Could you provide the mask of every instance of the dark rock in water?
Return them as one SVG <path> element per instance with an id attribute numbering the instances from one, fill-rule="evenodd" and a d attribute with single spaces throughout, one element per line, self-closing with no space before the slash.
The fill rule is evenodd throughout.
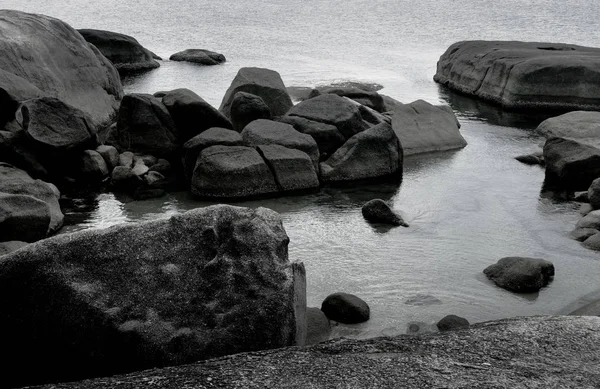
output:
<path id="1" fill-rule="evenodd" d="M 132 171 L 130 167 L 121 166 L 117 166 L 112 171 L 110 184 L 113 189 L 119 191 L 129 192 L 133 191 L 142 185 L 143 183 L 142 179 Z"/>
<path id="2" fill-rule="evenodd" d="M 571 232 L 571 237 L 576 240 L 582 242 L 599 232 L 600 232 L 599 230 L 592 228 L 576 228 L 575 230 Z"/>
<path id="3" fill-rule="evenodd" d="M 535 153 L 537 154 L 532 154 L 522 155 L 515 157 L 516 160 L 522 163 L 529 165 L 544 165 L 543 153 Z"/>
<path id="4" fill-rule="evenodd" d="M 183 159 L 184 171 L 187 178 L 191 180 L 194 169 L 200 152 L 206 148 L 217 145 L 228 146 L 243 146 L 244 144 L 241 136 L 238 132 L 228 129 L 215 127 L 207 130 L 186 142 L 184 145 L 184 155 Z"/>
<path id="5" fill-rule="evenodd" d="M 320 164 L 321 178 L 323 182 L 337 182 L 377 178 L 392 176 L 401 176 L 402 172 L 403 156 L 402 147 L 396 135 L 389 124 L 383 123 L 354 136 L 349 140 L 328 159 Z"/>
<path id="6" fill-rule="evenodd" d="M 4 209 L 0 211 L 0 219 L 5 218 L 15 221 L 18 225 L 16 230 L 11 231 L 7 224 L 3 224 L 7 232 L 16 236 L 21 233 L 28 234 L 29 238 L 19 238 L 9 239 L 7 235 L 0 233 L 0 239 L 5 240 L 20 240 L 29 242 L 46 237 L 47 235 L 52 234 L 59 230 L 63 224 L 64 217 L 59 204 L 60 193 L 55 185 L 39 180 L 33 180 L 26 172 L 4 163 L 0 163 L 0 193 L 17 196 L 32 197 L 35 201 L 31 199 L 13 198 L 12 200 L 4 199 L 11 204 L 10 210 Z M 25 215 L 35 212 L 39 215 L 34 220 L 44 220 L 47 213 L 50 219 L 44 228 L 40 223 L 36 222 L 36 226 L 31 225 L 25 220 L 19 221 L 16 215 L 22 214 Z M 27 204 L 32 204 L 33 208 L 27 211 Z M 16 206 L 22 204 L 23 210 Z M 43 205 L 40 204 L 36 201 L 40 201 Z"/>
<path id="7" fill-rule="evenodd" d="M 600 72 L 598 65 L 600 58 L 600 49 L 567 44 L 505 41 L 463 41 L 451 45 L 438 61 L 437 70 L 434 80 L 454 90 L 498 104 L 506 108 L 531 109 L 553 109 L 564 110 L 587 109 L 600 109 Z"/>
<path id="8" fill-rule="evenodd" d="M 587 214 L 581 219 L 579 221 L 576 225 L 576 229 L 583 228 L 591 228 L 595 229 L 600 230 L 600 210 L 594 210 L 596 211 L 592 211 Z"/>
<path id="9" fill-rule="evenodd" d="M 463 148 L 468 144 L 460 133 L 457 119 L 453 112 L 443 108 L 435 106 L 422 100 L 418 100 L 396 108 L 393 114 L 392 122 L 392 126 L 402 145 L 404 151 L 404 155 L 408 155 L 436 151 L 442 151 Z"/>
<path id="10" fill-rule="evenodd" d="M 280 121 L 291 125 L 299 132 L 312 136 L 318 146 L 321 157 L 324 155 L 331 155 L 347 141 L 337 128 L 336 126 L 312 120 L 297 116 L 293 116 L 285 115 Z"/>
<path id="11" fill-rule="evenodd" d="M 107 58 L 112 62 L 117 70 L 122 74 L 127 72 L 148 70 L 157 68 L 161 65 L 155 60 L 152 52 L 145 48 L 134 38 L 128 35 L 109 31 L 90 29 L 79 29 L 78 31 L 84 38 L 88 42 L 92 44 Z"/>
<path id="12" fill-rule="evenodd" d="M 507 319 L 475 324 L 467 330 L 414 337 L 400 336 L 359 339 L 344 338 L 306 348 L 297 347 L 249 354 L 241 354 L 173 368 L 155 369 L 133 374 L 69 383 L 60 383 L 61 389 L 100 389 L 123 386 L 134 388 L 148 387 L 150 382 L 159 382 L 163 388 L 193 387 L 211 387 L 211 382 L 222 387 L 235 388 L 247 387 L 251 381 L 253 387 L 276 388 L 419 388 L 470 387 L 479 389 L 504 387 L 514 389 L 555 387 L 560 388 L 595 388 L 600 380 L 600 372 L 597 368 L 597 357 L 600 352 L 600 322 L 597 317 L 571 316 L 533 316 Z"/>
<path id="13" fill-rule="evenodd" d="M 327 88 L 315 89 L 316 94 L 311 94 L 309 98 L 324 94 L 334 94 L 342 97 L 346 97 L 355 101 L 378 112 L 385 112 L 385 105 L 382 96 L 374 91 L 368 91 L 355 87 L 329 87 Z"/>
<path id="14" fill-rule="evenodd" d="M 151 95 L 143 94 L 128 94 L 123 98 L 117 121 L 117 137 L 119 144 L 122 149 L 149 154 L 168 159 L 179 149 L 179 141 L 175 124 L 167 109 L 161 100 Z"/>
<path id="15" fill-rule="evenodd" d="M 79 171 L 81 178 L 87 181 L 91 181 L 98 182 L 109 175 L 109 170 L 105 161 L 103 157 L 97 152 L 93 150 L 86 150 L 82 153 Z"/>
<path id="16" fill-rule="evenodd" d="M 589 237 L 585 240 L 583 241 L 583 245 L 588 248 L 596 251 L 600 251 L 600 232 L 597 232 L 597 233 Z"/>
<path id="17" fill-rule="evenodd" d="M 6 241 L 4 242 L 0 242 L 0 256 L 5 255 L 17 250 L 22 247 L 26 246 L 28 243 L 20 241 Z"/>
<path id="18" fill-rule="evenodd" d="M 468 328 L 471 325 L 467 319 L 454 315 L 447 315 L 438 322 L 437 325 L 438 329 L 443 332 L 452 330 Z"/>
<path id="19" fill-rule="evenodd" d="M 548 139 L 555 137 L 568 139 L 600 148 L 600 112 L 580 111 L 574 111 L 544 120 L 535 130 Z"/>
<path id="20" fill-rule="evenodd" d="M 491 280 L 499 286 L 510 291 L 522 293 L 535 292 L 547 285 L 554 276 L 554 267 L 551 262 L 537 258 L 515 257 L 506 257 L 501 259 L 495 264 L 488 267 L 484 270 L 484 274 Z"/>
<path id="21" fill-rule="evenodd" d="M 588 200 L 593 209 L 600 209 L 600 178 L 598 178 L 593 181 L 592 182 L 588 190 L 587 195 Z"/>
<path id="22" fill-rule="evenodd" d="M 545 142 L 544 149 L 544 158 L 546 166 L 545 174 L 547 183 L 551 183 L 566 188 L 574 190 L 583 190 L 588 189 L 594 179 L 600 177 L 600 149 L 592 146 L 568 139 L 560 138 L 550 138 Z"/>
<path id="23" fill-rule="evenodd" d="M 45 95 L 42 91 L 25 79 L 17 76 L 4 70 L 0 69 L 0 128 L 2 128 L 9 122 L 15 119 L 15 114 L 21 102 L 35 98 L 43 97 Z"/>
<path id="24" fill-rule="evenodd" d="M 366 302 L 354 295 L 346 293 L 335 293 L 328 296 L 322 303 L 321 309 L 329 319 L 342 323 L 349 324 L 360 323 L 369 320 L 370 316 L 370 309 Z"/>
<path id="25" fill-rule="evenodd" d="M 145 200 L 154 198 L 158 198 L 163 196 L 167 194 L 166 193 L 164 189 L 160 188 L 154 188 L 138 187 L 133 193 L 133 198 L 136 200 Z"/>
<path id="26" fill-rule="evenodd" d="M 258 119 L 272 119 L 272 117 L 270 109 L 260 97 L 249 93 L 241 92 L 237 92 L 235 95 L 231 105 L 230 114 L 233 127 L 236 131 L 241 132 L 247 124 Z"/>
<path id="27" fill-rule="evenodd" d="M 254 148 L 239 146 L 212 146 L 203 150 L 200 154 L 193 173 L 191 190 L 194 195 L 204 198 L 240 198 L 256 196 L 268 196 L 278 192 L 278 188 L 272 173 L 260 154 Z"/>
<path id="28" fill-rule="evenodd" d="M 273 144 L 274 145 L 258 145 L 257 150 L 272 171 L 274 177 L 278 187 L 281 192 L 289 192 L 310 190 L 319 188 L 319 180 L 312 160 L 305 152 Z"/>
<path id="29" fill-rule="evenodd" d="M 21 105 L 19 113 L 19 120 L 27 136 L 44 151 L 57 156 L 65 152 L 73 152 L 82 151 L 88 147 L 97 147 L 96 135 L 97 131 L 90 117 L 82 111 L 55 98 L 44 97 L 26 101 Z"/>
<path id="30" fill-rule="evenodd" d="M 203 49 L 188 49 L 183 51 L 176 53 L 170 56 L 170 60 L 175 61 L 182 61 L 194 63 L 208 66 L 212 65 L 216 65 L 224 63 L 226 59 L 224 55 L 219 53 Z"/>
<path id="31" fill-rule="evenodd" d="M 274 144 L 293 149 L 297 149 L 303 151 L 311 158 L 316 169 L 318 169 L 319 157 L 319 152 L 318 147 L 314 139 L 310 136 L 296 131 L 292 125 L 263 119 L 258 119 L 247 125 L 241 133 L 242 138 L 246 145 L 254 147 L 261 145 L 267 145 Z"/>
<path id="32" fill-rule="evenodd" d="M 368 221 L 374 223 L 379 223 L 390 224 L 396 226 L 400 226 L 409 227 L 399 215 L 394 212 L 386 202 L 380 199 L 373 199 L 364 204 L 362 208 L 362 213 L 364 218 Z"/>
<path id="33" fill-rule="evenodd" d="M 357 106 L 348 100 L 336 95 L 330 94 L 325 94 L 299 103 L 289 110 L 286 116 L 295 116 L 335 126 L 345 139 L 349 139 L 356 134 L 361 132 L 368 128 L 368 125 L 364 123 Z"/>
<path id="34" fill-rule="evenodd" d="M 231 122 L 218 111 L 199 96 L 190 90 L 182 88 L 167 92 L 161 100 L 168 110 L 176 125 L 179 135 L 180 142 L 185 142 L 208 129 L 214 127 L 218 127 L 230 129 L 233 128 Z"/>
<path id="35" fill-rule="evenodd" d="M 260 97 L 266 103 L 270 110 L 273 117 L 282 117 L 292 106 L 292 101 L 288 94 L 280 75 L 275 71 L 263 68 L 245 67 L 240 69 L 226 93 L 219 109 L 226 117 L 231 118 L 231 105 L 235 96 L 239 92 L 246 92 Z"/>
<path id="36" fill-rule="evenodd" d="M 45 96 L 55 97 L 83 111 L 91 117 L 95 126 L 103 127 L 113 121 L 123 94 L 120 78 L 115 68 L 100 52 L 96 47 L 88 44 L 78 32 L 62 21 L 46 16 L 3 9 L 0 13 L 0 69 L 26 80 L 43 92 Z"/>
<path id="37" fill-rule="evenodd" d="M 115 167 L 119 165 L 119 153 L 114 146 L 104 145 L 99 145 L 95 151 L 101 155 L 105 162 L 109 171 L 112 171 Z"/>
<path id="38" fill-rule="evenodd" d="M 219 205 L 196 209 L 169 219 L 136 224 L 123 224 L 106 229 L 88 230 L 47 239 L 3 257 L 0 269 L 0 331 L 3 351 L 12 357 L 4 363 L 3 386 L 12 387 L 51 382 L 59 382 L 140 370 L 151 367 L 185 363 L 229 354 L 303 344 L 306 334 L 305 274 L 303 264 L 289 262 L 287 253 L 288 239 L 278 214 L 265 208 L 252 209 Z M 27 375 L 17 368 L 25 364 L 32 369 Z"/>
<path id="39" fill-rule="evenodd" d="M 318 308 L 314 308 L 308 307 L 306 311 L 307 332 L 305 345 L 311 345 L 328 340 L 331 333 L 331 327 L 330 322 L 326 315 Z"/>
<path id="40" fill-rule="evenodd" d="M 416 294 L 405 299 L 404 304 L 412 306 L 426 306 L 442 304 L 443 302 L 435 296 L 427 294 Z"/>

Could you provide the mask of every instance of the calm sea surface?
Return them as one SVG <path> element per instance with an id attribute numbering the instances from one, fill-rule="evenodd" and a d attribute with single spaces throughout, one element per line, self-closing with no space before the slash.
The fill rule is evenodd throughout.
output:
<path id="1" fill-rule="evenodd" d="M 600 4 L 595 0 L 477 0 L 340 0 L 230 0 L 89 1 L 85 0 L 0 0 L 0 7 L 53 15 L 78 28 L 106 29 L 133 35 L 145 46 L 165 58 L 185 48 L 205 48 L 221 52 L 228 58 L 225 65 L 205 68 L 163 60 L 161 68 L 137 78 L 124 80 L 127 92 L 150 92 L 181 87 L 190 88 L 216 107 L 236 73 L 243 66 L 267 67 L 279 71 L 287 86 L 310 86 L 348 80 L 382 84 L 382 92 L 406 103 L 420 98 L 435 103 L 450 103 L 460 119 L 468 147 L 460 151 L 407 158 L 402 186 L 378 185 L 339 189 L 326 189 L 315 195 L 242 203 L 247 206 L 266 206 L 281 213 L 290 239 L 290 258 L 306 263 L 309 305 L 317 307 L 328 294 L 341 290 L 359 295 L 371 305 L 372 319 L 362 325 L 336 327 L 335 334 L 360 337 L 405 333 L 412 322 L 426 328 L 447 314 L 457 314 L 475 322 L 510 316 L 564 313 L 600 296 L 600 254 L 585 249 L 568 236 L 578 219 L 578 203 L 556 201 L 542 192 L 543 169 L 519 164 L 512 157 L 539 149 L 542 140 L 533 130 L 541 118 L 503 113 L 492 107 L 444 92 L 432 81 L 438 57 L 455 41 L 469 39 L 504 39 L 564 42 L 600 47 Z M 160 218 L 210 203 L 195 201 L 183 192 L 157 200 L 126 203 L 108 193 L 99 196 L 85 213 L 67 215 L 75 223 L 66 230 L 106 227 L 117 223 Z M 556 279 L 536 295 L 516 295 L 494 286 L 481 274 L 484 268 L 502 257 L 517 255 L 541 257 L 555 262 Z M 389 199 L 412 227 L 383 230 L 371 227 L 361 217 L 360 206 L 371 198 Z"/>

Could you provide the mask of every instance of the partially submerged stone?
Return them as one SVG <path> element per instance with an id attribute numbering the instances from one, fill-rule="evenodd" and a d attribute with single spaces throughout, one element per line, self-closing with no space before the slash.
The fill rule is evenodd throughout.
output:
<path id="1" fill-rule="evenodd" d="M 227 60 L 223 54 L 208 50 L 204 49 L 186 49 L 186 50 L 172 54 L 169 59 L 173 61 L 181 61 L 194 63 L 196 64 L 208 66 L 222 64 Z"/>
<path id="2" fill-rule="evenodd" d="M 368 221 L 374 223 L 379 223 L 408 227 L 408 224 L 404 222 L 401 216 L 394 212 L 387 203 L 380 199 L 373 199 L 364 204 L 362 208 L 362 216 Z"/>
<path id="3" fill-rule="evenodd" d="M 329 319 L 342 323 L 349 324 L 360 323 L 369 320 L 370 316 L 370 309 L 367 303 L 355 295 L 339 292 L 330 295 L 323 301 L 321 309 Z"/>
<path id="4" fill-rule="evenodd" d="M 550 138 L 545 142 L 544 149 L 544 158 L 546 166 L 546 181 L 553 184 L 566 188 L 574 190 L 583 190 L 588 189 L 594 179 L 600 177 L 600 149 L 593 146 L 569 139 L 561 138 Z"/>
<path id="5" fill-rule="evenodd" d="M 552 263 L 543 259 L 536 258 L 516 257 L 506 257 L 501 259 L 495 264 L 488 267 L 484 270 L 484 274 L 497 285 L 510 291 L 524 293 L 539 291 L 542 287 L 546 286 L 554 276 L 554 267 Z"/>
<path id="6" fill-rule="evenodd" d="M 436 325 L 440 331 L 444 332 L 445 331 L 455 330 L 468 328 L 470 324 L 468 320 L 464 318 L 454 315 L 447 315 L 439 321 Z"/>

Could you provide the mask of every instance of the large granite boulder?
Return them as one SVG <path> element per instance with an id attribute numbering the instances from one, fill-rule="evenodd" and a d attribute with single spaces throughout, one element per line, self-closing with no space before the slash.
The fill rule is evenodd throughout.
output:
<path id="1" fill-rule="evenodd" d="M 85 150 L 80 157 L 78 175 L 82 181 L 96 183 L 107 177 L 110 173 L 106 162 L 101 154 L 94 150 Z"/>
<path id="2" fill-rule="evenodd" d="M 166 107 L 174 121 L 177 128 L 180 141 L 185 142 L 190 139 L 208 129 L 214 127 L 218 127 L 230 129 L 233 128 L 231 122 L 217 110 L 195 93 L 188 89 L 183 88 L 166 92 L 162 98 L 162 102 Z"/>
<path id="3" fill-rule="evenodd" d="M 215 127 L 207 130 L 189 140 L 184 144 L 183 149 L 184 154 L 182 159 L 185 175 L 188 180 L 191 180 L 198 157 L 201 151 L 208 147 L 217 145 L 230 146 L 243 146 L 244 144 L 241 136 L 238 132 L 228 129 Z"/>
<path id="4" fill-rule="evenodd" d="M 369 91 L 360 89 L 360 88 L 350 86 L 348 87 L 329 87 L 318 89 L 314 89 L 309 96 L 310 99 L 323 94 L 334 94 L 342 97 L 346 97 L 360 104 L 370 108 L 378 112 L 385 112 L 386 108 L 383 97 L 375 91 Z"/>
<path id="5" fill-rule="evenodd" d="M 312 120 L 297 116 L 285 115 L 280 121 L 291 125 L 299 132 L 312 136 L 318 146 L 321 158 L 321 159 L 325 156 L 329 156 L 345 143 L 346 139 L 340 132 L 337 127 L 333 125 Z"/>
<path id="6" fill-rule="evenodd" d="M 4 128 L 7 123 L 15 119 L 15 114 L 20 103 L 27 100 L 44 96 L 44 93 L 38 88 L 25 79 L 4 70 L 0 69 L 0 128 Z"/>
<path id="7" fill-rule="evenodd" d="M 345 139 L 349 139 L 356 134 L 361 132 L 370 127 L 363 120 L 359 110 L 356 105 L 344 98 L 333 94 L 325 94 L 304 101 L 294 106 L 287 114 L 287 116 L 294 116 L 335 126 Z"/>
<path id="8" fill-rule="evenodd" d="M 436 74 L 434 80 L 456 91 L 481 98 L 508 108 L 533 109 L 556 109 L 567 110 L 600 108 L 600 49 L 567 44 L 507 41 L 463 41 L 451 45 L 438 61 Z"/>
<path id="9" fill-rule="evenodd" d="M 547 138 L 558 137 L 573 140 L 596 147 L 600 147 L 600 112 L 584 111 L 575 111 L 547 119 L 540 123 L 536 130 L 541 134 Z"/>
<path id="10" fill-rule="evenodd" d="M 15 166 L 28 172 L 32 177 L 37 178 L 44 179 L 49 176 L 48 170 L 40 159 L 40 155 L 34 151 L 31 139 L 29 139 L 23 130 L 14 133 L 6 131 L 0 131 L 0 162 L 5 162 Z"/>
<path id="11" fill-rule="evenodd" d="M 175 124 L 169 112 L 160 99 L 148 94 L 129 94 L 123 97 L 118 117 L 116 138 L 120 147 L 125 150 L 129 150 L 145 154 L 149 154 L 168 159 L 172 157 L 179 148 L 179 140 Z"/>
<path id="12" fill-rule="evenodd" d="M 547 183 L 574 190 L 586 190 L 596 178 L 600 177 L 600 149 L 593 146 L 570 139 L 560 138 L 549 138 L 544 145 L 544 158 L 546 167 L 545 174 Z"/>
<path id="13" fill-rule="evenodd" d="M 60 208 L 59 201 L 60 193 L 55 186 L 40 180 L 34 180 L 26 172 L 4 163 L 0 163 L 0 192 L 2 199 L 0 206 L 0 240 L 17 240 L 30 242 L 42 239 L 60 229 L 63 224 L 64 216 Z"/>
<path id="14" fill-rule="evenodd" d="M 319 153 L 318 147 L 315 141 L 311 136 L 301 133 L 288 124 L 264 119 L 258 119 L 247 125 L 241 133 L 243 141 L 249 146 L 255 147 L 259 145 L 267 145 L 274 144 L 283 146 L 289 148 L 301 150 L 309 156 L 318 169 Z"/>
<path id="15" fill-rule="evenodd" d="M 279 117 L 284 115 L 292 106 L 292 101 L 278 72 L 269 69 L 250 67 L 245 67 L 240 69 L 226 92 L 219 109 L 226 117 L 231 118 L 230 110 L 234 98 L 237 92 L 246 92 L 260 97 L 266 103 L 274 117 Z"/>
<path id="16" fill-rule="evenodd" d="M 226 59 L 224 55 L 219 53 L 208 50 L 202 49 L 188 49 L 171 55 L 169 59 L 173 61 L 188 62 L 207 66 L 216 65 L 224 63 Z"/>
<path id="17" fill-rule="evenodd" d="M 233 127 L 236 131 L 241 132 L 244 128 L 247 125 L 251 122 L 258 119 L 272 119 L 271 111 L 261 97 L 252 94 L 243 92 L 237 92 L 235 95 L 231 105 L 230 115 Z"/>
<path id="18" fill-rule="evenodd" d="M 120 33 L 102 30 L 90 29 L 79 29 L 78 31 L 84 38 L 88 42 L 94 45 L 106 58 L 110 60 L 118 71 L 123 74 L 128 72 L 149 70 L 157 68 L 161 65 L 155 60 L 152 52 L 142 46 L 134 37 Z"/>
<path id="19" fill-rule="evenodd" d="M 536 258 L 516 257 L 506 257 L 501 259 L 495 264 L 489 266 L 483 271 L 485 275 L 497 285 L 510 291 L 522 293 L 535 292 L 539 291 L 542 287 L 546 286 L 554 276 L 555 271 L 552 263 L 543 259 Z"/>
<path id="20" fill-rule="evenodd" d="M 408 104 L 397 106 L 393 113 L 392 126 L 402 145 L 404 151 L 404 155 L 408 155 L 436 151 L 442 151 L 456 149 L 465 147 L 467 143 L 459 131 L 459 124 L 453 112 L 448 110 L 431 104 L 422 100 L 418 100 Z"/>
<path id="21" fill-rule="evenodd" d="M 3 384 L 9 387 L 48 382 L 65 381 L 159 366 L 184 363 L 229 354 L 303 344 L 306 333 L 306 303 L 304 266 L 299 263 L 289 263 L 287 247 L 289 240 L 278 214 L 266 208 L 253 209 L 219 205 L 194 210 L 164 220 L 135 224 L 123 224 L 106 229 L 90 230 L 58 236 L 23 248 L 2 258 L 0 265 L 0 324 L 3 352 L 10 356 L 4 365 Z M 29 373 L 24 375 L 21 366 L 28 366 Z"/>
<path id="22" fill-rule="evenodd" d="M 352 137 L 328 159 L 320 164 L 321 180 L 325 182 L 338 182 L 394 176 L 401 177 L 403 162 L 403 153 L 401 145 L 391 126 L 386 123 L 382 123 Z"/>
<path id="23" fill-rule="evenodd" d="M 191 189 L 192 193 L 200 198 L 233 199 L 273 195 L 279 191 L 273 174 L 264 160 L 254 148 L 242 146 L 222 146 L 218 145 L 206 148 L 200 153 L 192 176 Z"/>
<path id="24" fill-rule="evenodd" d="M 47 96 L 55 97 L 89 114 L 96 126 L 105 126 L 114 120 L 123 92 L 119 76 L 113 65 L 100 52 L 95 46 L 88 44 L 78 32 L 62 21 L 46 16 L 9 10 L 0 10 L 0 69 L 26 80 L 41 91 Z"/>
<path id="25" fill-rule="evenodd" d="M 319 180 L 313 162 L 309 156 L 303 151 L 274 144 L 269 145 L 261 145 L 257 146 L 257 150 L 272 171 L 276 183 L 280 192 L 290 192 L 305 191 L 319 188 Z"/>

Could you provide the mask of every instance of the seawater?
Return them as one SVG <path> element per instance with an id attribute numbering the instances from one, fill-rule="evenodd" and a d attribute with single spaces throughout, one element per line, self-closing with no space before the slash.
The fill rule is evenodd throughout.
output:
<path id="1" fill-rule="evenodd" d="M 468 146 L 463 150 L 410 157 L 405 160 L 403 184 L 358 185 L 346 188 L 325 188 L 319 194 L 237 203 L 249 207 L 265 206 L 280 212 L 290 239 L 290 258 L 306 263 L 309 306 L 318 306 L 328 294 L 338 291 L 352 292 L 370 303 L 372 318 L 367 324 L 336 326 L 335 335 L 362 337 L 405 333 L 412 323 L 426 329 L 446 314 L 457 314 L 475 322 L 519 315 L 567 313 L 598 293 L 600 274 L 600 255 L 584 248 L 568 236 L 579 218 L 577 203 L 556 200 L 542 190 L 544 173 L 541 167 L 521 165 L 513 157 L 538 150 L 544 140 L 533 131 L 543 116 L 505 113 L 495 107 L 447 92 L 432 81 L 438 57 L 455 41 L 470 39 L 526 40 L 600 46 L 599 6 L 595 0 L 554 1 L 378 0 L 275 0 L 271 1 L 227 0 L 86 1 L 82 0 L 0 0 L 0 7 L 46 14 L 66 21 L 76 28 L 95 28 L 127 33 L 164 58 L 186 48 L 204 48 L 221 52 L 228 58 L 225 65 L 210 67 L 164 61 L 157 70 L 124 81 L 126 92 L 152 92 L 183 87 L 190 88 L 216 107 L 240 66 L 259 66 L 278 70 L 287 86 L 312 86 L 343 81 L 356 81 L 383 84 L 381 92 L 406 103 L 420 98 L 433 103 L 450 103 L 459 118 Z M 131 202 L 107 193 L 82 202 L 82 210 L 67 215 L 70 222 L 65 231 L 107 227 L 118 223 L 161 218 L 211 203 L 198 201 L 183 193 L 173 193 L 161 199 Z M 556 280 L 536 294 L 520 295 L 500 289 L 487 280 L 481 271 L 502 257 L 517 255 L 549 259 L 556 265 Z M 389 200 L 411 227 L 386 229 L 371 226 L 362 219 L 360 206 L 374 197 Z"/>

